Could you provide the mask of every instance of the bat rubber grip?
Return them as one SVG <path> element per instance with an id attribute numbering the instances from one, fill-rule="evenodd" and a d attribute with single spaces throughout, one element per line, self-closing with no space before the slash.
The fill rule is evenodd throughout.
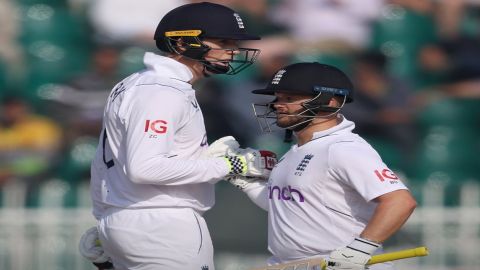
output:
<path id="1" fill-rule="evenodd" d="M 430 253 L 426 247 L 416 247 L 418 248 L 404 250 L 400 251 L 382 254 L 372 256 L 372 258 L 368 261 L 367 265 L 373 264 L 402 259 L 420 256 L 426 256 Z"/>

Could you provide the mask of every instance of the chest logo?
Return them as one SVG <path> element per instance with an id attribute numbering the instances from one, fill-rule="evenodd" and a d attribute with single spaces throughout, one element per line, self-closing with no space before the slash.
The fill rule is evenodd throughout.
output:
<path id="1" fill-rule="evenodd" d="M 285 187 L 277 186 L 268 186 L 269 198 L 270 200 L 274 200 L 293 201 L 304 202 L 305 200 L 304 196 L 303 195 L 298 188 L 297 190 L 289 185 Z"/>
<path id="2" fill-rule="evenodd" d="M 299 164 L 296 169 L 294 175 L 299 176 L 301 176 L 303 172 L 304 172 L 310 161 L 314 156 L 315 155 L 310 154 L 306 154 Z"/>

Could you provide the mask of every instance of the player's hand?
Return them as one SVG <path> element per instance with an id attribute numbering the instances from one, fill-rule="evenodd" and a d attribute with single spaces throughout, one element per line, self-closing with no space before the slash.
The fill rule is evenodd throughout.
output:
<path id="1" fill-rule="evenodd" d="M 228 155 L 230 155 L 238 151 L 240 145 L 239 144 L 236 139 L 232 136 L 227 136 L 219 139 L 215 141 L 211 144 L 208 147 L 208 148 L 203 155 L 204 156 L 210 158 L 218 157 L 222 157 Z"/>
<path id="2" fill-rule="evenodd" d="M 242 176 L 259 178 L 264 179 L 268 179 L 271 171 L 275 165 L 277 160 L 276 158 L 276 154 L 270 151 L 264 150 L 258 150 L 250 148 L 240 149 L 236 153 L 225 156 L 225 159 L 229 165 L 230 169 L 230 175 Z"/>
<path id="3" fill-rule="evenodd" d="M 354 241 L 347 246 L 334 250 L 326 261 L 327 265 L 326 270 L 355 270 L 368 269 L 367 262 L 371 259 L 371 255 L 380 247 L 380 244 L 372 242 L 363 238 L 357 237 Z"/>
<path id="4" fill-rule="evenodd" d="M 79 243 L 79 251 L 81 255 L 93 263 L 99 269 L 113 269 L 113 266 L 108 255 L 106 255 L 100 243 L 100 239 L 99 239 L 97 227 L 92 227 L 86 231 L 82 236 Z"/>

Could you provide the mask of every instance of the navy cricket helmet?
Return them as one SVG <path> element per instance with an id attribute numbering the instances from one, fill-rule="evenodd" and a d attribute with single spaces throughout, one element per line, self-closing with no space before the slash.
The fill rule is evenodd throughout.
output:
<path id="1" fill-rule="evenodd" d="M 244 22 L 238 13 L 231 9 L 225 6 L 217 4 L 205 2 L 182 5 L 172 10 L 165 15 L 158 24 L 154 37 L 157 48 L 164 52 L 175 53 L 197 60 L 201 61 L 210 72 L 225 74 L 235 74 L 252 64 L 257 58 L 260 52 L 258 49 L 244 48 L 224 48 L 224 50 L 235 51 L 230 60 L 222 61 L 228 63 L 228 68 L 223 65 L 215 65 L 215 61 L 206 61 L 204 58 L 205 54 L 212 49 L 201 41 L 205 38 L 227 40 L 260 40 L 259 36 L 253 35 L 248 33 Z"/>
<path id="2" fill-rule="evenodd" d="M 319 94 L 324 95 L 325 102 L 333 96 L 345 97 L 345 103 L 353 102 L 353 84 L 344 72 L 333 66 L 316 62 L 304 62 L 289 65 L 277 71 L 270 81 L 266 88 L 251 91 L 255 94 L 273 95 L 277 92 L 318 96 Z"/>

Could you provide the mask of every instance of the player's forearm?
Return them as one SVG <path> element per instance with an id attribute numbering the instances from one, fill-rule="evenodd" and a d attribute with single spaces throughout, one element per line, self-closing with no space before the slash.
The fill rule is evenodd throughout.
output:
<path id="1" fill-rule="evenodd" d="M 179 185 L 205 183 L 207 182 L 214 183 L 227 175 L 229 171 L 229 168 L 223 158 L 214 158 L 202 160 L 184 160 L 161 157 L 156 157 L 146 160 L 138 160 L 130 162 L 126 169 L 127 175 L 132 182 L 139 184 L 173 185 Z"/>
<path id="2" fill-rule="evenodd" d="M 375 242 L 382 243 L 397 231 L 405 223 L 416 207 L 416 203 L 408 190 L 397 190 L 378 197 L 378 204 L 373 215 L 368 224 L 360 236 L 361 237 Z"/>

